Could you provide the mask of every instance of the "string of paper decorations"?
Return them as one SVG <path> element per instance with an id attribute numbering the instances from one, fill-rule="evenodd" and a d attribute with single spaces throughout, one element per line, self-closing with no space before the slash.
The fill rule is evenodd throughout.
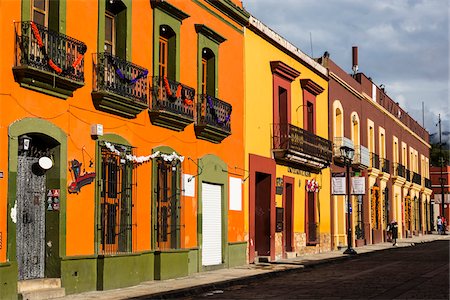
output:
<path id="1" fill-rule="evenodd" d="M 179 160 L 181 162 L 185 161 L 184 160 L 184 156 L 179 155 L 174 152 L 171 154 L 165 154 L 158 151 L 150 155 L 144 156 L 138 156 L 124 153 L 117 149 L 114 145 L 109 142 L 105 142 L 105 145 L 108 150 L 113 153 L 122 157 L 131 162 L 141 164 L 139 163 L 144 163 L 154 158 L 160 157 L 165 161 L 171 162 L 175 160 Z"/>

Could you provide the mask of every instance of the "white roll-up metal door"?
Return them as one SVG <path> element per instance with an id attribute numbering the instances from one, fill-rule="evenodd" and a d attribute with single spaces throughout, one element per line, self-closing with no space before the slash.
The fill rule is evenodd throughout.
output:
<path id="1" fill-rule="evenodd" d="M 217 265 L 222 263 L 222 202 L 221 195 L 222 197 L 221 185 L 217 185 L 205 183 L 202 183 L 202 265 L 206 266 L 213 265 Z"/>

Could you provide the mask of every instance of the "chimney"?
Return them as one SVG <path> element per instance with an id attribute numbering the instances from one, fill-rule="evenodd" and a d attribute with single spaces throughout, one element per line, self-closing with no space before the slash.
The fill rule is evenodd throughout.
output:
<path id="1" fill-rule="evenodd" d="M 355 75 L 357 73 L 358 69 L 358 48 L 357 46 L 353 46 L 352 49 L 352 69 Z"/>

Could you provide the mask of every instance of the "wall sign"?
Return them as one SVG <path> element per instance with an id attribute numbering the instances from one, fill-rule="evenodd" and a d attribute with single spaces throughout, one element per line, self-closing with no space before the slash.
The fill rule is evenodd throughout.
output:
<path id="1" fill-rule="evenodd" d="M 365 193 L 365 177 L 352 177 L 351 186 L 351 194 L 356 195 L 364 195 Z"/>
<path id="2" fill-rule="evenodd" d="M 332 181 L 332 187 L 331 185 L 332 191 L 332 195 L 346 195 L 346 179 L 345 174 L 336 173 L 338 174 L 333 174 Z"/>

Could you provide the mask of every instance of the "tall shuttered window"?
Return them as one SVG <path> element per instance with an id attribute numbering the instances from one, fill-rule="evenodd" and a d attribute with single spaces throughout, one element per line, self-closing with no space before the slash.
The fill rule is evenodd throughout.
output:
<path id="1" fill-rule="evenodd" d="M 127 253 L 132 252 L 133 232 L 135 225 L 133 222 L 133 189 L 136 185 L 134 176 L 133 164 L 127 160 L 103 146 L 101 150 L 100 191 L 100 238 L 99 253 L 104 254 L 108 254 Z M 122 153 L 131 154 L 131 148 L 121 145 L 114 145 L 116 149 L 121 149 Z"/>
<path id="2" fill-rule="evenodd" d="M 180 247 L 180 191 L 179 186 L 180 166 L 178 160 L 168 161 L 160 158 L 156 160 L 157 168 L 156 210 L 157 217 L 155 230 L 156 230 L 156 245 L 159 250 L 176 249 Z"/>

